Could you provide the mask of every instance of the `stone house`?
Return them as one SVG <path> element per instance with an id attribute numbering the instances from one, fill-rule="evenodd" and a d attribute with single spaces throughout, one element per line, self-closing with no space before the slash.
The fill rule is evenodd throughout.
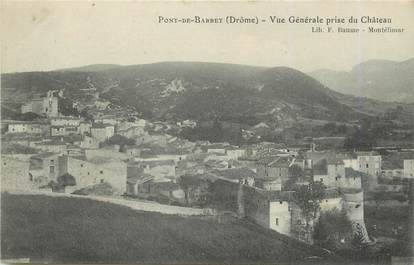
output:
<path id="1" fill-rule="evenodd" d="M 381 171 L 381 176 L 382 178 L 391 179 L 398 178 L 403 178 L 404 176 L 404 169 L 402 168 L 396 168 L 383 165 L 383 167 Z"/>
<path id="2" fill-rule="evenodd" d="M 98 158 L 90 159 L 64 156 L 64 162 L 62 163 L 65 168 L 62 168 L 61 173 L 68 173 L 74 177 L 76 181 L 76 186 L 72 189 L 80 189 L 100 183 L 107 183 L 111 185 L 115 194 L 123 194 L 126 192 L 127 178 L 127 163 L 113 159 Z"/>
<path id="3" fill-rule="evenodd" d="M 408 159 L 403 161 L 403 174 L 405 178 L 414 178 L 414 159 Z"/>
<path id="4" fill-rule="evenodd" d="M 112 159 L 121 160 L 128 160 L 129 158 L 130 157 L 126 154 L 118 151 L 120 149 L 119 145 L 114 145 L 110 146 L 106 146 L 102 148 L 96 149 L 86 149 L 84 150 L 85 156 L 88 160 L 97 158 L 104 159 L 108 158 Z"/>
<path id="5" fill-rule="evenodd" d="M 137 127 L 131 127 L 123 129 L 117 129 L 117 134 L 121 135 L 125 137 L 130 138 L 137 139 L 137 142 L 143 143 L 147 141 L 144 140 L 150 137 L 149 136 L 148 132 L 145 131 L 144 128 L 136 126 Z"/>
<path id="6" fill-rule="evenodd" d="M 363 180 L 366 189 L 375 189 L 375 188 L 378 184 L 378 178 L 381 174 L 382 162 L 382 157 L 376 152 L 358 152 L 356 153 L 357 157 L 358 169 L 356 170 L 366 174 L 365 178 Z"/>
<path id="7" fill-rule="evenodd" d="M 150 175 L 154 177 L 154 182 L 167 182 L 172 180 L 175 181 L 176 177 L 176 163 L 172 160 L 159 160 L 145 159 L 141 159 L 137 161 L 131 161 L 128 165 L 131 167 L 136 167 L 142 169 L 143 173 Z"/>
<path id="8" fill-rule="evenodd" d="M 46 152 L 41 154 L 35 155 L 31 157 L 31 162 L 30 173 L 40 182 L 46 184 L 50 181 L 56 181 L 57 178 L 64 173 L 65 169 L 65 165 L 62 165 L 61 154 L 57 153 L 50 152 Z"/>
<path id="9" fill-rule="evenodd" d="M 105 124 L 95 123 L 91 128 L 91 136 L 96 139 L 100 142 L 103 142 L 114 136 L 115 132 L 115 128 L 114 125 L 109 124 Z"/>
<path id="10" fill-rule="evenodd" d="M 65 142 L 64 141 L 52 140 L 53 141 L 48 141 L 40 142 L 35 144 L 35 148 L 37 148 L 45 152 L 49 152 L 66 154 L 67 152 L 67 146 Z"/>
<path id="11" fill-rule="evenodd" d="M 255 180 L 255 186 L 265 190 L 279 191 L 282 189 L 282 185 L 289 177 L 289 168 L 292 162 L 291 158 L 285 157 L 267 157 L 261 159 L 257 161 L 257 177 Z"/>
<path id="12" fill-rule="evenodd" d="M 82 135 L 86 134 L 90 134 L 91 133 L 91 129 L 92 125 L 90 122 L 83 121 L 81 122 L 80 122 L 77 128 L 78 134 Z"/>
<path id="13" fill-rule="evenodd" d="M 212 172 L 211 173 L 216 175 L 221 178 L 235 183 L 239 183 L 250 186 L 254 186 L 257 175 L 254 171 L 248 168 L 232 168 L 234 169 L 216 170 Z"/>
<path id="14" fill-rule="evenodd" d="M 228 146 L 230 147 L 226 147 L 226 155 L 227 155 L 229 159 L 237 160 L 242 157 L 246 156 L 246 151 L 245 149 L 241 149 L 233 146 Z"/>
<path id="15" fill-rule="evenodd" d="M 150 188 L 150 184 L 154 178 L 154 177 L 147 174 L 142 173 L 142 172 L 138 174 L 134 174 L 130 169 L 128 166 L 127 171 L 127 195 L 135 196 L 139 194 L 146 193 L 150 193 L 151 189 Z"/>
<path id="16" fill-rule="evenodd" d="M 229 146 L 228 144 L 213 144 L 206 146 L 202 147 L 207 153 L 211 153 L 225 155 L 226 153 L 226 148 L 230 147 Z"/>
<path id="17" fill-rule="evenodd" d="M 261 226 L 291 237 L 292 223 L 292 218 L 290 196 L 290 192 L 272 191 L 265 191 L 244 185 L 240 185 L 239 187 L 235 187 L 238 191 L 239 213 L 241 212 L 246 218 L 251 220 Z"/>
<path id="18" fill-rule="evenodd" d="M 99 141 L 96 139 L 92 137 L 85 134 L 83 137 L 82 141 L 80 143 L 80 147 L 84 149 L 99 149 Z"/>
<path id="19" fill-rule="evenodd" d="M 41 134 L 45 133 L 48 129 L 49 127 L 47 123 L 34 121 L 9 121 L 8 124 L 8 133 L 15 133 L 36 134 Z"/>
<path id="20" fill-rule="evenodd" d="M 328 188 L 353 189 L 362 189 L 362 185 L 361 174 L 351 168 L 345 168 L 344 162 L 340 159 L 333 157 L 327 159 L 323 159 L 319 161 L 314 165 L 313 172 L 313 181 L 321 181 Z"/>
<path id="21" fill-rule="evenodd" d="M 127 146 L 124 148 L 124 152 L 128 155 L 132 157 L 135 157 L 140 156 L 142 148 L 138 147 L 140 146 L 133 145 L 135 146 Z"/>
<path id="22" fill-rule="evenodd" d="M 377 176 L 380 174 L 382 165 L 382 159 L 380 155 L 376 152 L 357 152 L 358 170 L 369 175 L 373 176 Z"/>
<path id="23" fill-rule="evenodd" d="M 78 128 L 74 126 L 51 126 L 50 129 L 50 135 L 53 136 L 65 136 L 75 134 L 79 133 L 78 132 Z"/>
<path id="24" fill-rule="evenodd" d="M 78 127 L 82 121 L 83 120 L 79 118 L 69 117 L 57 117 L 55 118 L 51 118 L 50 121 L 51 126 L 63 126 L 74 127 Z"/>

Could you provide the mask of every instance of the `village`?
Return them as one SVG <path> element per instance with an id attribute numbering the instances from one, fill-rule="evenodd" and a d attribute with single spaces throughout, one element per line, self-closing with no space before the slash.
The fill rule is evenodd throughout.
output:
<path id="1" fill-rule="evenodd" d="M 335 239 L 339 244 L 349 244 L 357 239 L 358 244 L 375 244 L 378 239 L 371 232 L 377 229 L 365 223 L 364 202 L 368 196 L 407 195 L 409 182 L 414 177 L 414 158 L 412 150 L 388 150 L 396 155 L 384 157 L 379 150 L 369 150 L 348 152 L 321 148 L 311 140 L 307 146 L 289 146 L 283 143 L 266 142 L 237 146 L 226 143 L 211 143 L 207 141 L 191 141 L 166 133 L 173 126 L 179 129 L 196 127 L 196 121 L 186 120 L 173 124 L 160 121 L 151 121 L 143 119 L 133 112 L 115 108 L 108 101 L 96 100 L 88 109 L 89 118 L 63 115 L 59 111 L 58 91 L 50 91 L 45 95 L 32 99 L 21 107 L 21 114 L 34 113 L 41 117 L 30 121 L 2 120 L 1 192 L 32 192 L 70 194 L 86 196 L 97 196 L 137 202 L 151 202 L 158 210 L 160 205 L 176 206 L 182 209 L 193 208 L 206 215 L 229 216 L 247 219 L 257 225 L 313 245 L 319 220 L 327 213 L 343 214 L 351 225 L 352 237 L 338 233 Z M 403 227 L 391 227 L 396 235 Z"/>

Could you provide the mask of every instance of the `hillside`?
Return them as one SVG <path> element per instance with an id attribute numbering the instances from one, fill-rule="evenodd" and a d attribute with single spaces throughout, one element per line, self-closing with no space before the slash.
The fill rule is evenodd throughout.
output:
<path id="1" fill-rule="evenodd" d="M 308 74 L 318 80 L 325 85 L 334 90 L 344 94 L 349 94 L 361 97 L 365 97 L 373 99 L 391 102 L 393 101 L 409 103 L 414 103 L 414 58 L 402 62 L 398 62 L 386 60 L 372 60 L 356 65 L 350 72 L 342 71 L 334 71 L 328 69 L 318 70 Z"/>
<path id="2" fill-rule="evenodd" d="M 50 89 L 64 90 L 65 96 L 78 100 L 84 100 L 88 95 L 98 92 L 102 98 L 108 99 L 115 103 L 129 105 L 134 107 L 148 117 L 163 118 L 206 120 L 221 120 L 235 122 L 246 120 L 252 117 L 258 122 L 265 121 L 283 126 L 287 124 L 291 124 L 301 117 L 330 120 L 354 120 L 362 115 L 357 111 L 341 103 L 326 93 L 326 88 L 314 79 L 305 74 L 293 69 L 284 67 L 268 68 L 226 64 L 204 63 L 169 62 L 144 65 L 126 66 L 103 66 L 103 70 L 95 71 L 99 67 L 93 66 L 62 71 L 7 74 L 2 74 L 2 85 L 5 89 L 4 98 L 23 100 L 33 94 L 44 93 Z"/>
<path id="3" fill-rule="evenodd" d="M 31 262 L 74 263 L 167 263 L 171 264 L 176 263 L 276 263 L 294 261 L 299 262 L 310 256 L 321 254 L 319 250 L 271 231 L 234 219 L 221 224 L 212 218 L 190 217 L 182 217 L 134 211 L 124 207 L 83 199 L 29 195 L 18 195 L 2 194 L 1 214 L 1 254 L 3 258 L 30 258 Z"/>
<path id="4" fill-rule="evenodd" d="M 138 112 L 143 119 L 166 121 L 173 125 L 177 121 L 189 119 L 197 121 L 197 128 L 181 132 L 177 135 L 191 140 L 208 140 L 214 142 L 226 141 L 235 144 L 242 144 L 246 141 L 263 140 L 294 143 L 307 136 L 315 137 L 326 136 L 345 136 L 354 135 L 357 125 L 366 124 L 365 128 L 373 132 L 380 132 L 384 135 L 395 135 L 393 130 L 401 129 L 403 133 L 400 137 L 404 144 L 411 141 L 414 116 L 414 104 L 387 102 L 342 94 L 333 90 L 306 74 L 288 67 L 276 67 L 270 68 L 218 63 L 186 62 L 166 62 L 152 64 L 127 66 L 107 65 L 95 65 L 61 71 L 2 74 L 2 119 L 18 118 L 19 107 L 23 102 L 37 94 L 44 94 L 49 90 L 59 90 L 64 99 L 61 100 L 70 114 L 73 101 L 79 106 L 93 106 L 97 99 L 106 100 L 131 112 Z M 258 130 L 254 125 L 265 123 L 267 129 Z M 330 130 L 329 124 L 342 126 L 337 129 Z M 380 121 L 387 118 L 386 131 Z M 243 136 L 243 130 L 249 132 Z M 371 135 L 375 138 L 382 136 Z"/>
<path id="5" fill-rule="evenodd" d="M 72 68 L 60 69 L 56 71 L 63 71 L 80 72 L 93 72 L 102 71 L 115 68 L 120 67 L 120 65 L 112 64 L 92 64 L 94 65 L 89 65 L 80 67 Z"/>

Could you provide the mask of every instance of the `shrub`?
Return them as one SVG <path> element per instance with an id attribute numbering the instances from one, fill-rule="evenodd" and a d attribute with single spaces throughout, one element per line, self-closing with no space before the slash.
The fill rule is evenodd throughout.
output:
<path id="1" fill-rule="evenodd" d="M 352 239 L 352 224 L 347 217 L 345 211 L 340 211 L 336 209 L 321 213 L 319 220 L 315 227 L 314 235 L 314 239 L 320 242 L 325 247 L 329 249 L 335 250 L 351 243 Z"/>

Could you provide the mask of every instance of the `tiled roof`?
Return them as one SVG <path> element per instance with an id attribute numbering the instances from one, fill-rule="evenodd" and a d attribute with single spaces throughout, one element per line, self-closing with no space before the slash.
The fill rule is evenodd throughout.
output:
<path id="1" fill-rule="evenodd" d="M 248 177 L 256 177 L 257 175 L 255 172 L 248 168 L 233 168 L 235 169 L 217 170 L 213 171 L 213 173 L 219 176 L 230 179 L 238 179 Z"/>
<path id="2" fill-rule="evenodd" d="M 351 168 L 345 168 L 345 177 L 349 178 L 356 177 L 362 177 L 363 173 L 358 171 L 356 171 Z"/>

